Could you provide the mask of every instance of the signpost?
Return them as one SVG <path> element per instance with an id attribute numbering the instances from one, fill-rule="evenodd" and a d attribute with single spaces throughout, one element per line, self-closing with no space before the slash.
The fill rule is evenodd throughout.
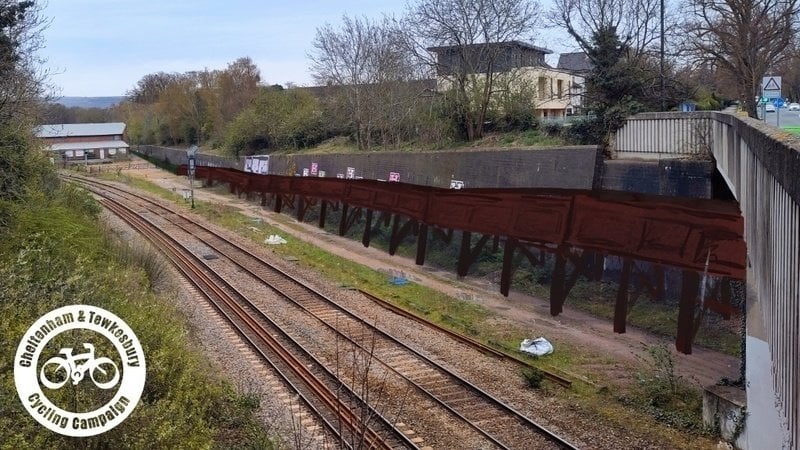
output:
<path id="1" fill-rule="evenodd" d="M 762 119 L 766 121 L 766 102 L 777 99 L 781 99 L 782 104 L 781 94 L 782 76 L 764 76 L 762 79 L 761 89 L 762 87 L 762 100 L 764 104 L 762 107 Z M 779 114 L 779 109 L 776 104 L 776 114 Z M 779 116 L 777 119 L 779 124 Z"/>
<path id="2" fill-rule="evenodd" d="M 776 109 L 776 126 L 780 128 L 780 113 L 781 109 L 784 105 L 784 100 L 779 97 L 775 99 L 774 98 L 773 103 Z"/>
<path id="3" fill-rule="evenodd" d="M 765 76 L 762 80 L 762 96 L 772 99 L 781 97 L 782 76 Z"/>
<path id="4" fill-rule="evenodd" d="M 194 206 L 193 184 L 193 180 L 195 172 L 196 160 L 196 153 L 198 152 L 198 148 L 195 144 L 187 150 L 188 162 L 188 173 L 190 184 L 191 208 L 194 209 L 195 205 Z"/>

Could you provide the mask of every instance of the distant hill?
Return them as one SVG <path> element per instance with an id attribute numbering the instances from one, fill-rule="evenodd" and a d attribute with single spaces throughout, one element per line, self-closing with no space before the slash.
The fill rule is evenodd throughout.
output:
<path id="1" fill-rule="evenodd" d="M 127 97 L 121 96 L 116 96 L 112 97 L 62 97 L 54 100 L 54 103 L 62 104 L 67 107 L 96 108 L 105 109 L 109 108 L 123 101 Z"/>

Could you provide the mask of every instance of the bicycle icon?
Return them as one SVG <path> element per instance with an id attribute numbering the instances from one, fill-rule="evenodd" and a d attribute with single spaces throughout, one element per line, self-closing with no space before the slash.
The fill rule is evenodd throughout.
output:
<path id="1" fill-rule="evenodd" d="M 94 344 L 85 343 L 83 345 L 88 351 L 84 353 L 73 355 L 73 348 L 62 348 L 59 353 L 65 357 L 56 356 L 46 361 L 40 371 L 40 382 L 49 389 L 59 389 L 71 379 L 73 385 L 77 385 L 85 376 L 86 372 L 89 372 L 90 378 L 97 387 L 103 389 L 113 388 L 119 381 L 119 372 L 115 363 L 108 357 L 94 358 Z M 52 376 L 57 374 L 62 370 L 66 371 L 63 381 L 52 381 L 48 376 L 47 371 Z M 113 377 L 107 382 L 97 382 L 98 372 L 104 377 L 108 375 L 109 371 L 113 373 Z"/>

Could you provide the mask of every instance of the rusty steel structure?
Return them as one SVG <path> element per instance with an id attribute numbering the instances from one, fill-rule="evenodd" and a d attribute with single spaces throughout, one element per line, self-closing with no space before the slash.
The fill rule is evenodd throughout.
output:
<path id="1" fill-rule="evenodd" d="M 604 255 L 623 257 L 614 317 L 614 332 L 625 333 L 627 313 L 639 292 L 631 300 L 630 289 L 634 278 L 648 286 L 650 295 L 663 297 L 663 265 L 683 269 L 676 347 L 680 352 L 691 353 L 692 340 L 702 315 L 695 312 L 702 274 L 729 280 L 743 280 L 746 273 L 746 253 L 743 218 L 736 203 L 697 199 L 674 198 L 621 192 L 553 189 L 447 189 L 396 182 L 252 174 L 229 168 L 197 166 L 195 176 L 208 184 L 227 183 L 232 194 L 260 195 L 263 207 L 270 202 L 277 213 L 285 207 L 293 208 L 300 222 L 310 209 L 319 206 L 319 226 L 324 227 L 329 206 L 340 210 L 339 235 L 345 235 L 358 220 L 364 220 L 363 245 L 369 247 L 371 235 L 378 226 L 390 227 L 389 253 L 393 255 L 405 239 L 415 235 L 417 244 L 416 264 L 424 265 L 429 235 L 451 242 L 455 230 L 461 230 L 461 247 L 457 265 L 458 276 L 465 276 L 489 241 L 496 252 L 503 243 L 503 264 L 500 286 L 501 294 L 508 295 L 513 273 L 520 257 L 525 257 L 534 265 L 543 264 L 546 252 L 556 256 L 550 292 L 550 313 L 560 315 L 566 297 L 581 275 L 594 279 L 602 277 Z M 715 289 L 716 298 L 704 299 L 703 306 L 730 316 L 730 289 Z M 634 260 L 655 264 L 653 274 L 636 273 Z M 178 175 L 188 174 L 186 165 L 178 167 Z"/>

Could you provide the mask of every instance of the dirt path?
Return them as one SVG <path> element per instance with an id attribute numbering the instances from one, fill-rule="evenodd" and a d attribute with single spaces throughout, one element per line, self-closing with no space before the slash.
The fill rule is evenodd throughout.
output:
<path id="1" fill-rule="evenodd" d="M 723 377 L 738 379 L 739 359 L 695 345 L 692 356 L 675 352 L 672 340 L 654 336 L 628 325 L 626 334 L 614 334 L 611 320 L 594 317 L 565 305 L 563 313 L 556 317 L 550 316 L 548 300 L 512 292 L 508 298 L 501 296 L 498 285 L 471 278 L 459 279 L 455 273 L 416 265 L 413 259 L 387 255 L 385 251 L 373 248 L 364 248 L 361 243 L 326 232 L 311 224 L 301 223 L 286 215 L 277 214 L 232 196 L 221 195 L 195 185 L 194 192 L 196 198 L 203 201 L 225 203 L 235 206 L 251 217 L 258 217 L 286 233 L 337 255 L 387 273 L 400 270 L 411 280 L 446 293 L 451 296 L 478 303 L 498 315 L 498 327 L 504 322 L 531 330 L 531 336 L 546 336 L 558 351 L 559 344 L 568 344 L 583 349 L 590 360 L 596 358 L 597 364 L 587 364 L 577 369 L 578 375 L 608 380 L 633 379 L 632 367 L 647 359 L 646 346 L 662 343 L 672 350 L 677 374 L 694 383 L 704 386 L 716 383 Z M 178 177 L 157 169 L 126 171 L 129 175 L 144 178 L 162 187 L 179 191 L 188 188 L 186 177 Z"/>

